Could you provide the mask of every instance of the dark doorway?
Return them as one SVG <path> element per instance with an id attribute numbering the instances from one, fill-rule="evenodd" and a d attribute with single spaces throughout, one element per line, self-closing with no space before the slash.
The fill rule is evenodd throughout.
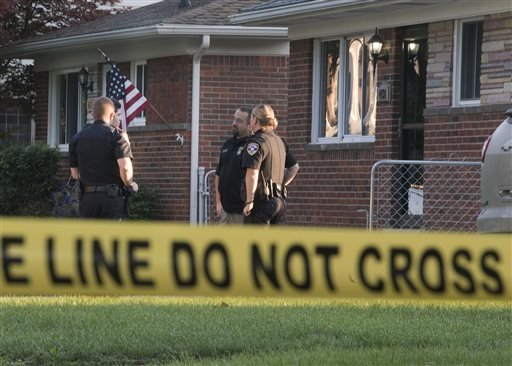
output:
<path id="1" fill-rule="evenodd" d="M 426 103 L 427 38 L 427 29 L 426 25 L 405 28 L 402 49 L 402 67 L 400 137 L 399 144 L 401 160 L 424 160 L 424 118 L 423 114 Z M 398 228 L 414 228 L 422 226 L 423 214 L 423 182 L 424 170 L 422 165 L 414 164 L 403 164 L 397 167 L 394 192 L 393 227 Z"/>
<path id="2" fill-rule="evenodd" d="M 425 108 L 426 100 L 426 80 L 427 58 L 427 26 L 418 26 L 413 28 L 406 28 L 404 33 L 402 67 L 402 90 L 401 92 L 402 100 L 400 132 L 400 156 L 402 160 L 423 160 L 424 154 L 424 121 L 423 112 Z"/>

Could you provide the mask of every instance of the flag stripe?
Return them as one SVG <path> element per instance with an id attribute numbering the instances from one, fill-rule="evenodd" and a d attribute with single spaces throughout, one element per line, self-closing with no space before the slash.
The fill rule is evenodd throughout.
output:
<path id="1" fill-rule="evenodd" d="M 123 129 L 126 129 L 130 122 L 142 112 L 147 107 L 147 100 L 131 81 L 122 73 L 116 64 L 111 61 L 107 56 L 106 59 L 111 66 L 111 79 L 109 85 L 108 84 L 107 96 L 121 102 L 122 108 L 122 123 Z"/>
<path id="2" fill-rule="evenodd" d="M 129 116 L 134 115 L 138 115 L 141 110 L 145 108 L 146 102 L 146 100 L 138 99 L 136 102 L 131 105 L 124 108 L 126 108 L 126 114 Z"/>

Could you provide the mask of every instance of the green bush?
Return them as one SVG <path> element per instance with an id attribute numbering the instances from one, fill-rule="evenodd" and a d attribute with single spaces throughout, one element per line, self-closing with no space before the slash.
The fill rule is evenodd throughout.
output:
<path id="1" fill-rule="evenodd" d="M 57 186 L 56 175 L 59 169 L 59 150 L 43 144 L 27 145 L 0 145 L 0 215 L 43 216 L 47 216 L 51 207 L 50 194 Z"/>
<path id="2" fill-rule="evenodd" d="M 148 187 L 148 186 L 140 182 L 139 187 L 139 191 L 135 195 L 130 206 L 129 211 L 128 220 L 150 220 L 156 218 L 155 211 L 156 206 L 159 199 L 159 193 L 158 189 Z"/>

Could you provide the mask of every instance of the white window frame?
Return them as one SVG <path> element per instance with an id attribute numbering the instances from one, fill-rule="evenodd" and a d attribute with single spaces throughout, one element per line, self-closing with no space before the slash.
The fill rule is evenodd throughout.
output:
<path id="1" fill-rule="evenodd" d="M 131 62 L 130 66 L 131 80 L 134 85 L 137 86 L 138 82 L 137 77 L 137 67 L 142 65 L 145 66 L 144 71 L 145 74 L 147 71 L 147 61 L 145 60 L 139 60 L 141 61 L 137 61 Z M 138 117 L 134 118 L 129 127 L 141 126 L 145 126 L 146 124 L 146 110 L 144 110 L 141 117 Z M 141 93 L 145 96 L 144 94 L 144 90 L 140 90 Z M 147 76 L 146 79 L 147 81 Z"/>
<path id="2" fill-rule="evenodd" d="M 48 122 L 47 141 L 49 146 L 57 146 L 60 152 L 69 152 L 69 144 L 60 144 L 58 141 L 58 105 L 59 101 L 57 88 L 61 87 L 58 79 L 61 75 L 73 73 L 78 73 L 79 67 L 76 68 L 72 69 L 53 70 L 49 73 L 48 100 Z M 78 117 L 82 116 L 84 112 L 82 99 L 84 97 L 82 88 L 79 88 L 78 96 L 79 100 L 78 107 Z M 81 130 L 80 119 L 78 120 L 77 132 Z"/>
<path id="3" fill-rule="evenodd" d="M 353 37 L 369 37 L 373 34 L 372 30 L 355 34 L 348 34 L 341 36 L 337 36 L 314 39 L 313 48 L 313 72 L 312 81 L 313 85 L 312 98 L 312 121 L 311 140 L 312 144 L 352 143 L 371 142 L 375 142 L 375 135 L 356 135 L 344 134 L 346 121 L 345 119 L 346 97 L 346 79 L 345 81 L 347 63 L 346 56 L 347 49 L 346 44 L 347 39 Z M 341 118 L 339 115 L 338 120 L 340 124 L 337 136 L 331 137 L 323 137 L 319 136 L 320 116 L 320 98 L 322 94 L 320 74 L 321 70 L 321 42 L 334 41 L 336 40 L 340 42 L 341 63 L 338 78 L 338 85 L 339 89 L 338 98 L 338 113 L 341 113 Z"/>
<path id="4" fill-rule="evenodd" d="M 454 29 L 454 34 L 453 61 L 453 78 L 452 87 L 453 91 L 452 96 L 452 106 L 476 106 L 480 105 L 480 98 L 476 99 L 468 100 L 461 100 L 460 97 L 461 91 L 460 87 L 461 75 L 461 69 L 462 37 L 462 32 L 463 24 L 468 22 L 483 21 L 485 17 L 471 17 L 473 18 L 457 19 L 455 20 Z"/>
<path id="5" fill-rule="evenodd" d="M 147 60 L 142 60 L 140 61 L 136 61 L 130 62 L 130 72 L 129 79 L 136 87 L 137 83 L 137 66 L 142 65 L 146 65 L 146 72 L 147 70 Z M 102 95 L 107 95 L 107 77 L 106 79 L 107 74 L 111 69 L 111 65 L 107 63 L 103 65 L 102 72 Z M 133 119 L 128 128 L 146 126 L 146 111 L 144 111 L 142 117 L 137 117 Z M 140 91 L 143 93 L 143 90 Z"/>

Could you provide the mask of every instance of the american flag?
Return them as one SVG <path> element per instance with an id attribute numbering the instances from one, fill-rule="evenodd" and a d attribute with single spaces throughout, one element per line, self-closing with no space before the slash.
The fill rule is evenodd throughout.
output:
<path id="1" fill-rule="evenodd" d="M 104 53 L 100 51 L 106 60 L 111 66 L 111 76 L 107 91 L 107 97 L 118 100 L 121 105 L 121 111 L 122 117 L 121 126 L 124 131 L 132 120 L 144 110 L 148 103 L 146 98 L 142 94 L 121 71 L 116 64 L 111 61 Z"/>

